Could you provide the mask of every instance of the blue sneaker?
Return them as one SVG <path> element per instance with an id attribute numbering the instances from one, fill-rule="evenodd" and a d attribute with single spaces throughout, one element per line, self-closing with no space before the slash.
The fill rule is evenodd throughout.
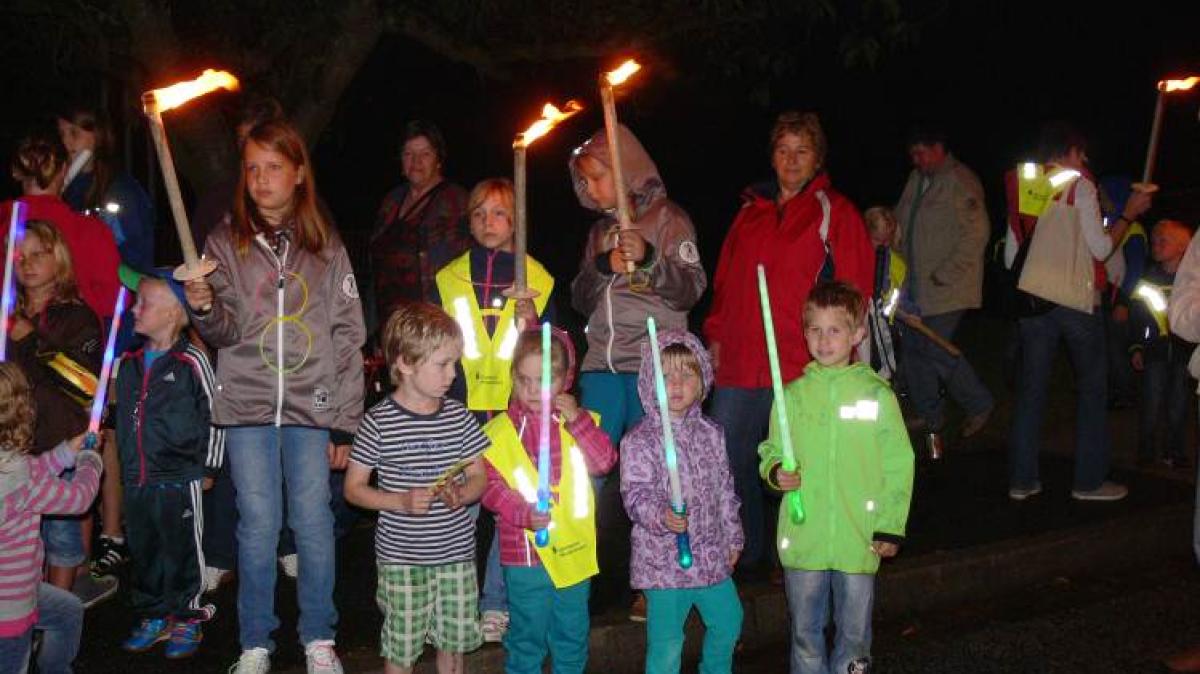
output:
<path id="1" fill-rule="evenodd" d="M 122 650 L 133 653 L 140 653 L 152 649 L 156 644 L 169 638 L 170 634 L 170 629 L 168 621 L 162 617 L 152 619 L 143 619 L 140 624 L 136 627 L 130 637 L 122 643 Z"/>
<path id="2" fill-rule="evenodd" d="M 169 640 L 165 650 L 165 656 L 169 659 L 181 659 L 193 656 L 200 646 L 202 639 L 201 623 L 197 621 L 174 622 L 170 629 Z"/>

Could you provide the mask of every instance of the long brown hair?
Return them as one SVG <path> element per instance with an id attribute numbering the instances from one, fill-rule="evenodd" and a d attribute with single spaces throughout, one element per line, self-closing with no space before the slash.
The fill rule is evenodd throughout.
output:
<path id="1" fill-rule="evenodd" d="M 59 175 L 67 161 L 67 153 L 58 136 L 38 131 L 22 139 L 19 143 L 10 165 L 13 177 L 24 185 L 25 181 L 32 181 L 42 190 L 47 190 Z"/>
<path id="2" fill-rule="evenodd" d="M 50 221 L 32 220 L 26 223 L 25 237 L 35 236 L 49 249 L 56 262 L 54 296 L 54 302 L 68 302 L 80 300 L 70 251 L 59 230 Z M 18 294 L 18 309 L 28 317 L 25 292 Z"/>
<path id="3" fill-rule="evenodd" d="M 296 243 L 311 253 L 317 253 L 323 249 L 330 239 L 329 226 L 322 215 L 318 206 L 313 169 L 304 140 L 290 124 L 281 120 L 270 120 L 257 125 L 248 134 L 246 144 L 255 143 L 262 147 L 280 154 L 299 168 L 303 168 L 303 177 L 294 194 L 292 213 L 286 218 L 294 227 Z M 271 229 L 250 197 L 244 168 L 240 172 L 232 216 L 232 232 L 237 251 L 244 255 L 248 250 L 256 232 Z"/>
<path id="4" fill-rule="evenodd" d="M 0 366 L 0 466 L 12 456 L 26 454 L 32 448 L 35 419 L 35 406 L 32 391 L 28 380 L 18 365 L 10 362 L 2 362 Z"/>
<path id="5" fill-rule="evenodd" d="M 84 209 L 92 209 L 101 207 L 117 171 L 116 147 L 115 136 L 110 123 L 102 113 L 95 109 L 85 106 L 78 106 L 63 111 L 57 117 L 94 134 L 94 142 L 93 155 L 91 160 L 92 172 L 92 183 L 85 197 Z"/>

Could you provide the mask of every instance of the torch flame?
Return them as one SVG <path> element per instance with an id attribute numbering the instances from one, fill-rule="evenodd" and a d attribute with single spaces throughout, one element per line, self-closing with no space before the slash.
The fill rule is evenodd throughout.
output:
<path id="1" fill-rule="evenodd" d="M 1200 84 L 1200 76 L 1191 76 L 1184 79 L 1163 80 L 1158 83 L 1158 89 L 1163 92 L 1186 91 L 1192 89 L 1195 85 Z"/>
<path id="2" fill-rule="evenodd" d="M 240 82 L 231 74 L 225 71 L 218 71 L 207 69 L 198 78 L 151 91 L 160 112 L 176 108 L 190 100 L 220 88 L 232 91 L 237 90 Z"/>
<path id="3" fill-rule="evenodd" d="M 550 103 L 545 104 L 542 114 L 542 118 L 534 122 L 529 128 L 519 135 L 514 143 L 514 147 L 528 147 L 532 142 L 546 134 L 559 123 L 580 112 L 583 108 L 582 104 L 574 100 L 569 100 L 562 110 Z"/>
<path id="4" fill-rule="evenodd" d="M 618 86 L 622 84 L 631 76 L 641 69 L 641 64 L 632 59 L 626 61 L 616 69 L 607 73 L 605 77 L 608 83 L 612 86 Z"/>

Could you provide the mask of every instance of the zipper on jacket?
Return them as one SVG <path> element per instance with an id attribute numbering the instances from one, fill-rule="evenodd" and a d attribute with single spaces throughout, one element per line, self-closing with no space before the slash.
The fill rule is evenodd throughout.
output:
<path id="1" fill-rule="evenodd" d="M 617 373 L 612 359 L 612 355 L 615 338 L 615 327 L 613 317 L 612 288 L 618 278 L 618 274 L 614 274 L 605 289 L 605 298 L 607 313 L 607 319 L 609 332 L 607 340 L 606 351 L 606 362 L 611 373 Z"/>
<path id="2" fill-rule="evenodd" d="M 143 487 L 146 483 L 146 463 L 143 442 L 144 408 L 148 392 L 149 376 L 153 363 L 148 367 L 144 367 L 142 386 L 137 407 L 137 447 L 139 458 L 139 474 L 138 485 Z"/>
<path id="3" fill-rule="evenodd" d="M 274 425 L 279 428 L 282 424 L 282 411 L 284 399 L 284 369 L 285 365 L 284 354 L 284 331 L 285 277 L 284 271 L 291 241 L 285 238 L 282 256 L 278 256 L 260 233 L 256 239 L 275 261 L 277 270 L 276 297 L 277 301 L 276 322 L 276 350 L 276 373 L 277 387 L 276 406 L 274 418 Z"/>

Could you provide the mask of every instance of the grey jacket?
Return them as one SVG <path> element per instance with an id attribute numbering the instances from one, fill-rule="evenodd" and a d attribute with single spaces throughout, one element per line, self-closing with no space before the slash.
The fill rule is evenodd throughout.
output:
<path id="1" fill-rule="evenodd" d="M 707 277 L 701 264 L 693 225 L 687 213 L 669 199 L 654 162 L 634 135 L 625 126 L 620 126 L 623 177 L 627 190 L 634 203 L 631 218 L 639 233 L 654 249 L 639 270 L 650 280 L 648 289 L 636 292 L 630 288 L 631 275 L 619 270 L 615 274 L 608 266 L 607 255 L 616 245 L 610 230 L 617 222 L 610 214 L 594 223 L 589 234 L 579 272 L 571 286 L 573 307 L 587 318 L 587 351 L 580 370 L 638 373 L 641 362 L 641 342 L 646 336 L 646 318 L 653 315 L 661 329 L 687 329 L 687 313 L 707 287 Z M 601 129 L 573 152 L 569 165 L 576 196 L 585 208 L 599 212 L 603 210 L 587 194 L 577 167 L 578 158 L 585 153 L 611 168 L 611 160 L 605 132 Z"/>
<path id="2" fill-rule="evenodd" d="M 357 428 L 364 404 L 362 348 L 365 341 L 363 316 L 355 278 L 344 246 L 334 231 L 327 246 L 318 255 L 307 252 L 297 244 L 284 240 L 278 257 L 262 235 L 257 236 L 244 255 L 237 252 L 228 218 L 206 240 L 206 256 L 219 262 L 216 270 L 208 278 L 215 295 L 211 311 L 203 316 L 192 314 L 193 324 L 208 344 L 219 351 L 216 389 L 213 402 L 213 424 L 222 426 L 271 425 L 310 426 L 353 434 Z"/>
<path id="3" fill-rule="evenodd" d="M 931 183 L 923 195 L 917 197 L 922 175 L 916 169 L 911 172 L 895 210 L 902 239 L 901 246 L 909 266 L 907 286 L 904 291 L 909 301 L 914 301 L 924 316 L 981 307 L 985 249 L 990 231 L 982 186 L 974 172 L 951 155 L 947 155 L 945 162 L 931 177 Z"/>

